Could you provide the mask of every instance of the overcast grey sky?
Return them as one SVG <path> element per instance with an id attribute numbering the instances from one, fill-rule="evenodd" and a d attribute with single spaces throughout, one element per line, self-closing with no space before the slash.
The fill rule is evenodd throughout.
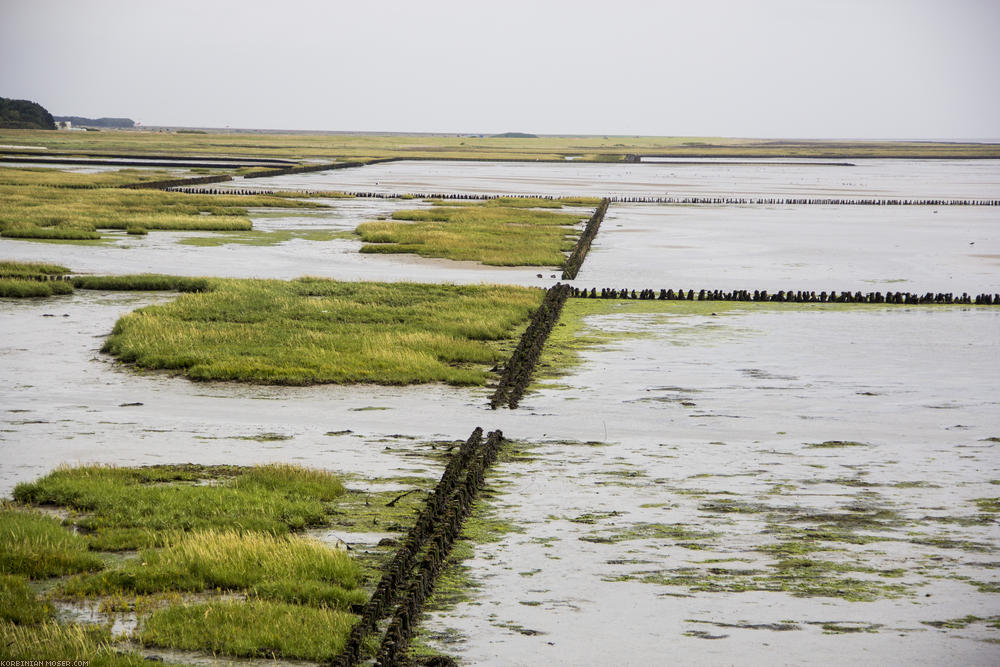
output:
<path id="1" fill-rule="evenodd" d="M 371 0 L 367 2 L 160 0 L 0 0 L 0 96 L 36 100 L 56 115 L 127 116 L 149 125 L 376 131 L 580 133 L 758 137 L 873 138 L 1000 138 L 1000 0 L 671 0 L 531 1 Z"/>

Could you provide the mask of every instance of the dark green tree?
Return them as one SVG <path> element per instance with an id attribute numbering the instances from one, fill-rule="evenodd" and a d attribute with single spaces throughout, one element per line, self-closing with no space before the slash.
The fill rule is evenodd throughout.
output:
<path id="1" fill-rule="evenodd" d="M 32 101 L 11 99 L 0 97 L 0 128 L 15 129 L 56 129 L 53 117 L 44 107 Z"/>

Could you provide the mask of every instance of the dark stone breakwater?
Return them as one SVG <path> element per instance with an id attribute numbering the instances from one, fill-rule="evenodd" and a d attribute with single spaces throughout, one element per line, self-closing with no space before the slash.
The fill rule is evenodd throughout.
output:
<path id="1" fill-rule="evenodd" d="M 922 294 L 903 292 L 819 291 L 785 291 L 769 292 L 765 290 L 700 290 L 646 289 L 610 288 L 573 288 L 569 295 L 576 298 L 653 300 L 722 301 L 810 303 L 855 303 L 921 305 L 933 304 L 956 305 L 1000 305 L 1000 293 L 963 294 L 929 292 Z"/>
<path id="2" fill-rule="evenodd" d="M 574 249 L 566 261 L 562 275 L 562 279 L 571 280 L 575 278 L 590 248 L 592 242 L 596 236 L 609 204 L 609 200 L 605 197 L 589 220 L 580 236 Z"/>
<path id="3" fill-rule="evenodd" d="M 338 667 L 354 666 L 361 662 L 363 644 L 366 636 L 377 631 L 380 621 L 389 616 L 389 622 L 378 648 L 378 665 L 396 665 L 402 661 L 425 602 L 432 592 L 437 579 L 485 480 L 485 472 L 495 461 L 503 442 L 503 433 L 498 430 L 490 432 L 484 441 L 482 428 L 477 427 L 468 439 L 450 459 L 438 484 L 428 498 L 422 511 L 399 547 L 368 602 L 363 608 L 343 650 L 331 663 Z"/>
<path id="4" fill-rule="evenodd" d="M 558 320 L 566 300 L 574 292 L 571 286 L 558 283 L 547 291 L 546 295 L 519 341 L 518 345 L 503 369 L 498 384 L 490 401 L 490 406 L 493 410 L 505 404 L 512 409 L 516 408 L 530 381 L 531 376 L 548 336 Z"/>

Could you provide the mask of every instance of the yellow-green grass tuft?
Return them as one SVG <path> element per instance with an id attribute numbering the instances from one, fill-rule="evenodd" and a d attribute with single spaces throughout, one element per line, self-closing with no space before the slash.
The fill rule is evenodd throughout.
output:
<path id="1" fill-rule="evenodd" d="M 128 560 L 118 567 L 94 575 L 71 578 L 61 586 L 61 593 L 72 596 L 107 595 L 120 593 L 149 594 L 167 591 L 199 592 L 216 590 L 239 591 L 261 598 L 346 609 L 355 604 L 363 604 L 368 597 L 360 587 L 362 570 L 345 551 L 335 550 L 317 541 L 296 536 L 276 536 L 257 533 L 200 531 L 172 536 L 163 548 L 141 550 L 138 560 Z"/>
<path id="2" fill-rule="evenodd" d="M 342 649 L 357 616 L 342 611 L 259 601 L 219 602 L 171 607 L 155 611 L 140 625 L 136 635 L 143 644 L 185 650 L 207 651 L 216 654 L 243 657 L 280 658 L 320 661 L 331 661 Z"/>
<path id="3" fill-rule="evenodd" d="M 32 579 L 40 579 L 80 572 L 100 570 L 103 566 L 101 559 L 89 552 L 87 540 L 63 527 L 59 520 L 36 512 L 24 511 L 3 505 L 0 509 L 0 574 L 19 575 Z"/>
<path id="4" fill-rule="evenodd" d="M 0 278 L 0 297 L 13 298 L 25 298 L 46 297 L 59 294 L 69 294 L 73 292 L 73 286 L 70 282 L 59 281 L 43 282 L 35 280 L 7 278 Z"/>
<path id="5" fill-rule="evenodd" d="M 78 289 L 95 290 L 128 291 L 158 291 L 202 292 L 212 289 L 211 280 L 204 278 L 195 278 L 157 274 L 136 274 L 117 276 L 77 276 L 72 279 L 72 285 Z"/>
<path id="6" fill-rule="evenodd" d="M 0 659 L 29 660 L 88 661 L 90 667 L 141 667 L 148 664 L 141 655 L 133 652 L 122 652 L 111 644 L 110 629 L 104 626 L 67 625 L 52 621 L 29 625 L 20 625 L 0 620 Z"/>
<path id="7" fill-rule="evenodd" d="M 86 541 L 93 549 L 122 550 L 162 545 L 176 532 L 230 529 L 245 532 L 253 531 L 276 535 L 327 523 L 324 503 L 344 492 L 340 480 L 332 474 L 290 466 L 265 466 L 238 470 L 212 484 L 193 483 L 208 476 L 204 471 L 172 468 L 122 468 L 94 465 L 75 467 L 60 467 L 38 481 L 16 485 L 13 495 L 21 503 L 60 505 L 82 513 L 73 523 L 85 532 Z M 241 480 L 241 472 L 250 476 Z"/>
<path id="8" fill-rule="evenodd" d="M 0 277 L 5 278 L 15 278 L 65 275 L 71 272 L 69 268 L 59 265 L 49 264 L 37 262 L 24 262 L 12 260 L 4 260 L 0 262 Z"/>
<path id="9" fill-rule="evenodd" d="M 52 606 L 47 602 L 39 600 L 24 577 L 5 574 L 0 574 L 0 621 L 9 621 L 20 624 L 29 624 L 40 623 L 51 618 L 54 613 Z"/>

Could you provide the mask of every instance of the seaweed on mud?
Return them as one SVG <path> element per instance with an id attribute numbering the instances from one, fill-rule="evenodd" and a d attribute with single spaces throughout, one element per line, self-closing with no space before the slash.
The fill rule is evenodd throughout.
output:
<path id="1" fill-rule="evenodd" d="M 876 633 L 884 625 L 875 623 L 842 621 L 811 621 L 807 624 L 820 626 L 825 634 L 843 634 L 866 633 Z"/>
<path id="2" fill-rule="evenodd" d="M 651 539 L 672 540 L 679 546 L 695 549 L 705 548 L 704 544 L 698 544 L 698 541 L 711 539 L 717 537 L 720 533 L 700 530 L 688 524 L 675 524 L 649 523 L 639 522 L 602 533 L 592 532 L 577 539 L 588 542 L 613 544 L 633 540 Z"/>
<path id="3" fill-rule="evenodd" d="M 790 621 L 785 621 L 770 623 L 753 623 L 745 622 L 729 623 L 713 621 L 693 619 L 685 619 L 685 622 L 711 625 L 721 628 L 760 630 L 778 631 L 779 632 L 801 630 L 801 626 L 794 622 Z"/>

